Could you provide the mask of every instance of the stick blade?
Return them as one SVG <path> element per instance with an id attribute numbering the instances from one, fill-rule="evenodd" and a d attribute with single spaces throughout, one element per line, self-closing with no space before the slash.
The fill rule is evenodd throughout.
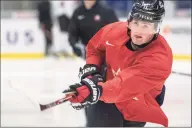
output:
<path id="1" fill-rule="evenodd" d="M 43 111 L 47 109 L 47 106 L 45 105 L 39 104 L 41 112 L 42 111 Z"/>

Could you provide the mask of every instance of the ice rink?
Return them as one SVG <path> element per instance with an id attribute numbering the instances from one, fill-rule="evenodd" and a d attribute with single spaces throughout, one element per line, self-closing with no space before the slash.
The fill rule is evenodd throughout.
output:
<path id="1" fill-rule="evenodd" d="M 68 85 L 78 82 L 78 71 L 80 66 L 83 66 L 84 62 L 78 59 L 63 59 L 45 58 L 47 59 L 33 60 L 1 60 L 1 127 L 11 127 L 15 126 L 20 127 L 24 126 L 27 127 L 33 127 L 37 126 L 44 127 L 75 127 L 79 126 L 84 127 L 85 123 L 84 110 L 78 111 L 73 109 L 68 102 L 46 111 L 41 112 L 38 107 L 38 102 L 42 103 L 47 103 L 51 102 L 59 97 L 63 96 L 61 92 L 68 87 Z M 191 127 L 191 77 L 175 74 L 171 74 L 166 83 L 167 90 L 164 104 L 162 108 L 167 115 L 169 119 L 169 127 L 184 126 Z M 191 73 L 191 62 L 187 61 L 188 62 L 173 62 L 173 70 L 176 71 L 188 73 Z M 148 123 L 146 126 L 161 126 L 156 124 Z"/>

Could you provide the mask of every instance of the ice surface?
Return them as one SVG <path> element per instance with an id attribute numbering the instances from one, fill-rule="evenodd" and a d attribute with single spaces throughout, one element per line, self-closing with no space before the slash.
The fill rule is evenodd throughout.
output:
<path id="1" fill-rule="evenodd" d="M 38 107 L 38 102 L 43 103 L 48 103 L 58 98 L 63 96 L 61 92 L 68 87 L 72 83 L 78 82 L 78 71 L 80 66 L 83 66 L 84 61 L 77 59 L 76 60 L 70 59 L 59 59 L 48 58 L 41 60 L 2 60 L 1 63 L 1 126 L 15 126 L 19 127 L 23 126 L 30 127 L 40 126 L 49 127 L 68 127 L 85 126 L 85 119 L 83 110 L 77 111 L 72 108 L 69 103 L 65 103 L 47 111 L 41 112 Z M 167 91 L 164 105 L 162 107 L 169 119 L 169 127 L 178 126 L 191 126 L 191 77 L 184 76 L 175 74 L 172 74 L 166 82 Z M 173 70 L 175 70 L 190 73 L 191 71 L 191 62 L 174 62 L 173 66 Z M 147 123 L 147 126 L 161 126 L 156 124 L 151 123 Z"/>

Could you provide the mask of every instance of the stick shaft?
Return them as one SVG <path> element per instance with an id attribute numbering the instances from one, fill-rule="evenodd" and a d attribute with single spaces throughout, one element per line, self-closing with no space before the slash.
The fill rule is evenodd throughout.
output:
<path id="1" fill-rule="evenodd" d="M 172 71 L 173 74 L 175 74 L 187 76 L 192 77 L 190 73 L 186 73 L 182 72 Z"/>
<path id="2" fill-rule="evenodd" d="M 55 101 L 48 104 L 43 104 L 45 105 L 39 104 L 40 106 L 41 111 L 43 111 L 50 108 L 54 107 L 65 102 L 67 102 L 71 97 L 72 99 L 72 96 L 76 93 L 74 92 L 67 92 L 64 94 L 72 94 L 70 95 Z"/>

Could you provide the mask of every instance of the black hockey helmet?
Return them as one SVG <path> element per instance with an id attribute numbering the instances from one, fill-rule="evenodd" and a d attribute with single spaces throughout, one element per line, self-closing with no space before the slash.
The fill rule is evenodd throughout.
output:
<path id="1" fill-rule="evenodd" d="M 133 4 L 131 12 L 130 12 L 128 20 L 135 19 L 151 22 L 161 22 L 165 14 L 164 3 L 164 1 L 162 0 L 135 0 L 135 2 Z"/>

